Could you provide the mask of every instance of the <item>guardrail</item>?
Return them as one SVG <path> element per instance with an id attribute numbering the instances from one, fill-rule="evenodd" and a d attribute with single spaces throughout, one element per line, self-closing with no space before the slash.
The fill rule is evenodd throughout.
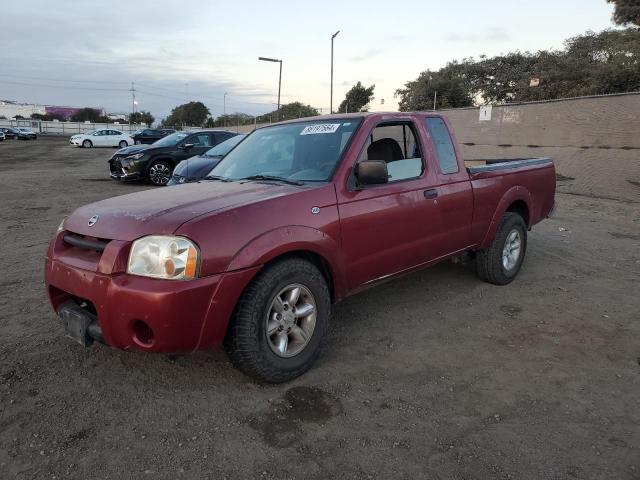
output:
<path id="1" fill-rule="evenodd" d="M 147 128 L 146 125 L 140 124 L 116 123 L 98 123 L 76 122 L 43 121 L 32 119 L 0 120 L 0 127 L 24 127 L 29 128 L 40 134 L 65 135 L 72 135 L 98 129 L 102 129 L 106 128 L 121 131 L 125 133 L 132 133 L 141 128 Z"/>

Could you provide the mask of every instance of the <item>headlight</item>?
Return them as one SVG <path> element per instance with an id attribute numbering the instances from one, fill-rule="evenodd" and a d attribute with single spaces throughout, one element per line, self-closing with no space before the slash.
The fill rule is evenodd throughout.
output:
<path id="1" fill-rule="evenodd" d="M 194 278 L 198 275 L 199 253 L 197 248 L 188 238 L 173 236 L 158 236 L 154 235 L 141 238 L 133 242 L 128 262 L 127 272 L 130 274 L 158 278 L 176 280 L 189 280 Z"/>
<path id="2" fill-rule="evenodd" d="M 130 160 L 136 160 L 142 158 L 144 155 L 144 153 L 137 153 L 139 154 L 130 155 L 126 157 L 125 158 L 125 159 Z"/>

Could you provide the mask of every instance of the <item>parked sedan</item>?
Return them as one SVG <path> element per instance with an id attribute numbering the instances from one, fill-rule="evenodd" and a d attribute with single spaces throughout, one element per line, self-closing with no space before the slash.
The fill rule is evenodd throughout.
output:
<path id="1" fill-rule="evenodd" d="M 172 129 L 142 129 L 135 132 L 132 137 L 136 145 L 139 144 L 151 144 L 160 139 L 166 136 L 176 132 L 176 130 Z"/>
<path id="2" fill-rule="evenodd" d="M 221 159 L 246 137 L 246 135 L 237 135 L 226 140 L 199 156 L 195 156 L 182 161 L 175 167 L 171 179 L 167 184 L 168 186 L 186 183 L 189 183 L 203 179 L 218 163 Z"/>
<path id="3" fill-rule="evenodd" d="M 136 145 L 119 150 L 109 159 L 111 178 L 124 181 L 137 180 L 150 180 L 152 184 L 165 187 L 171 178 L 174 167 L 181 161 L 195 155 L 201 155 L 219 143 L 237 134 L 233 132 L 214 130 L 204 130 L 191 132 L 180 131 L 163 138 L 151 145 Z"/>
<path id="4" fill-rule="evenodd" d="M 98 130 L 92 130 L 81 134 L 73 135 L 70 139 L 69 143 L 75 146 L 87 148 L 98 147 L 113 147 L 126 148 L 126 147 L 134 144 L 133 138 L 129 135 L 120 131 L 111 129 L 100 129 Z"/>
<path id="5" fill-rule="evenodd" d="M 16 129 L 8 127 L 0 127 L 0 132 L 4 133 L 5 138 L 8 139 L 13 139 L 17 138 L 18 133 Z"/>
<path id="6" fill-rule="evenodd" d="M 16 135 L 19 140 L 36 140 L 37 138 L 37 134 L 32 130 L 28 128 L 22 127 L 20 127 L 14 130 L 16 130 Z"/>
<path id="7" fill-rule="evenodd" d="M 0 131 L 0 141 L 4 141 L 5 139 L 5 135 L 4 133 Z"/>

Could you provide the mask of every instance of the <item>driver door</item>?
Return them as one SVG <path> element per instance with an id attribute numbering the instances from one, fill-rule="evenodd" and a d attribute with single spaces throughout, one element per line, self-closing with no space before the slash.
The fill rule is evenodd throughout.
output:
<path id="1" fill-rule="evenodd" d="M 95 147 L 96 146 L 107 146 L 109 137 L 106 130 L 97 130 L 92 136 L 92 141 Z"/>
<path id="2" fill-rule="evenodd" d="M 180 159 L 188 158 L 194 156 L 203 154 L 215 145 L 215 140 L 212 133 L 208 133 L 203 132 L 193 134 L 186 138 L 183 142 L 185 146 L 190 144 L 194 146 L 185 150 L 183 150 L 184 154 Z"/>

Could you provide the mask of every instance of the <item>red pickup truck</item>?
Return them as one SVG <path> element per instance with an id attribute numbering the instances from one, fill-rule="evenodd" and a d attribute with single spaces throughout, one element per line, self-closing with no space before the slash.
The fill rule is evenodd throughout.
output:
<path id="1" fill-rule="evenodd" d="M 555 173 L 552 161 L 546 158 L 464 163 L 446 118 L 432 113 L 360 113 L 328 116 L 284 122 L 256 130 L 228 154 L 203 181 L 112 198 L 81 207 L 62 222 L 46 254 L 45 281 L 50 302 L 62 320 L 66 334 L 87 347 L 95 340 L 117 348 L 157 352 L 192 352 L 224 345 L 235 365 L 248 374 L 268 382 L 283 382 L 304 373 L 316 358 L 326 331 L 332 304 L 375 284 L 460 255 L 475 262 L 479 277 L 498 286 L 510 283 L 516 276 L 524 260 L 528 229 L 551 214 L 554 206 Z"/>

